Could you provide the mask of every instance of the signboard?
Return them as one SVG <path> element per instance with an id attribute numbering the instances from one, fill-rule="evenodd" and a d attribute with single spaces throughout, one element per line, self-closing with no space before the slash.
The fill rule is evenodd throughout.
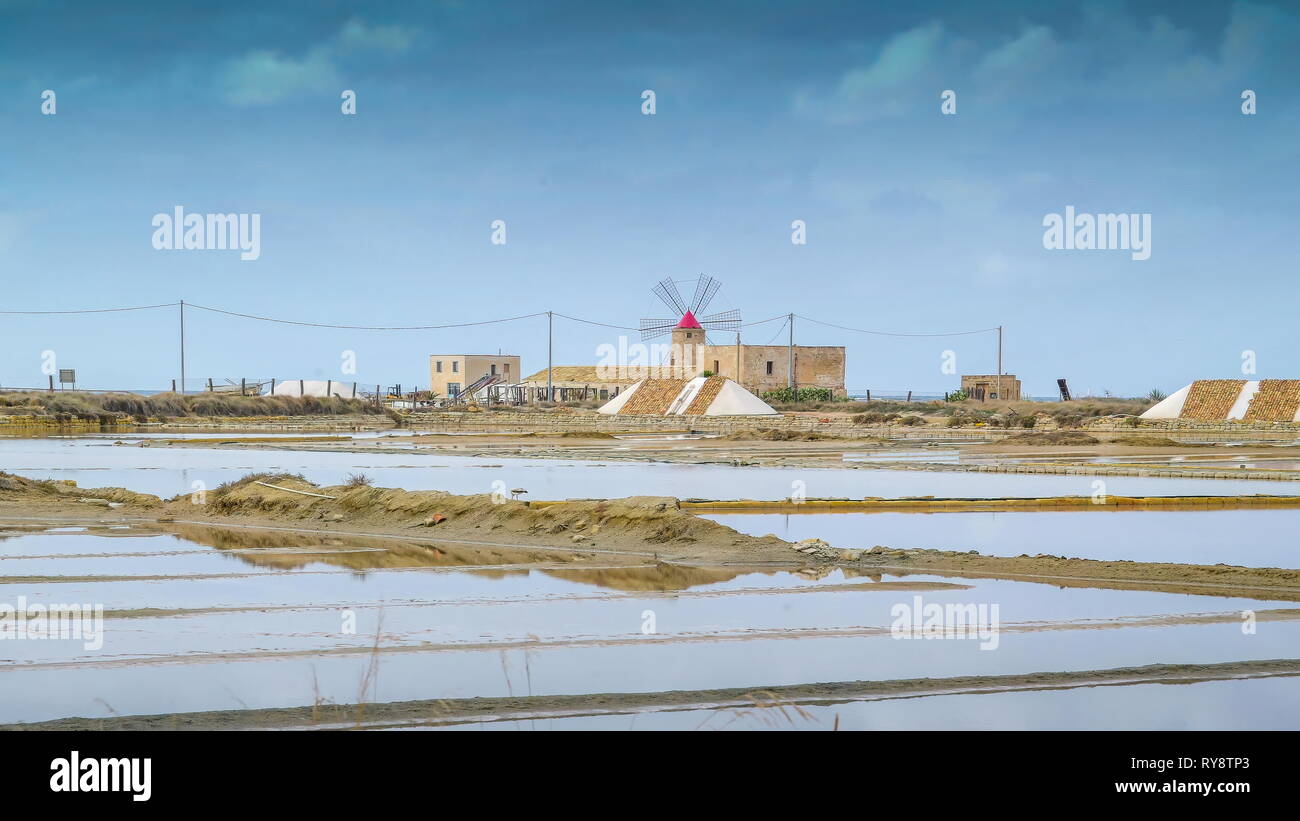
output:
<path id="1" fill-rule="evenodd" d="M 59 380 L 61 384 L 75 384 L 76 378 L 75 369 L 59 369 Z"/>

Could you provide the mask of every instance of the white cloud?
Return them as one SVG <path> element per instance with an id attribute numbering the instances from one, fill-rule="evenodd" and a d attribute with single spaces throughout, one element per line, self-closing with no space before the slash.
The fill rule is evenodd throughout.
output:
<path id="1" fill-rule="evenodd" d="M 251 52 L 230 62 L 223 76 L 225 97 L 228 102 L 241 106 L 273 103 L 300 91 L 322 91 L 339 86 L 337 74 L 327 54 L 319 50 L 314 50 L 303 59 L 284 57 L 272 52 L 264 51 Z"/>
<path id="2" fill-rule="evenodd" d="M 409 50 L 418 33 L 417 29 L 401 26 L 371 26 L 355 18 L 346 23 L 338 33 L 327 41 L 313 47 L 300 57 L 289 56 L 270 50 L 253 51 L 228 61 L 221 74 L 222 93 L 227 102 L 239 106 L 262 105 L 273 103 L 301 92 L 324 92 L 343 88 L 338 64 L 342 58 L 364 52 L 400 54 Z"/>
<path id="3" fill-rule="evenodd" d="M 975 105 L 985 109 L 994 104 L 1019 111 L 1084 99 L 1145 103 L 1225 94 L 1258 76 L 1300 69 L 1300 51 L 1291 46 L 1300 29 L 1300 18 L 1293 12 L 1237 1 L 1213 49 L 1204 49 L 1196 35 L 1161 16 L 1141 17 L 1095 6 L 1084 7 L 1083 19 L 1071 38 L 1047 25 L 1020 25 L 1017 31 L 975 43 L 937 21 L 892 35 L 867 64 L 848 68 L 823 89 L 803 89 L 794 95 L 795 111 L 827 122 L 854 123 L 939 109 L 939 93 L 948 87 L 957 91 L 959 116 L 964 106 Z"/>

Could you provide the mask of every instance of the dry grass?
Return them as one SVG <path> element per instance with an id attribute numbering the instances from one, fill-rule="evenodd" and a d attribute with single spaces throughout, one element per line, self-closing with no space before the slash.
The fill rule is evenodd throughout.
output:
<path id="1" fill-rule="evenodd" d="M 97 394 L 59 391 L 54 393 L 10 392 L 0 393 L 0 415 L 24 415 L 66 421 L 94 421 L 109 423 L 130 419 L 137 421 L 187 417 L 234 417 L 356 415 L 393 415 L 389 411 L 362 400 L 331 397 L 243 396 L 219 394 L 189 394 L 161 393 L 148 396 L 124 393 Z"/>

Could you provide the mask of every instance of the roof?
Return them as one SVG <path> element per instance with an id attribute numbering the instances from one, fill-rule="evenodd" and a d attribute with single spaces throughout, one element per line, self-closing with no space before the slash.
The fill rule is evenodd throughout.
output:
<path id="1" fill-rule="evenodd" d="M 552 382 L 573 382 L 592 385 L 601 384 L 634 384 L 639 379 L 598 373 L 603 369 L 594 366 L 554 366 L 552 370 Z M 547 369 L 542 369 L 521 381 L 528 383 L 545 383 L 547 379 Z M 608 370 L 617 372 L 612 367 Z"/>
<path id="2" fill-rule="evenodd" d="M 695 317 L 692 311 L 688 310 L 683 316 L 675 328 L 682 329 L 702 329 L 702 327 Z"/>
<path id="3" fill-rule="evenodd" d="M 690 379 L 645 379 L 620 394 L 598 410 L 604 414 L 672 416 L 778 415 L 776 411 L 733 380 L 718 376 L 701 377 Z"/>
<path id="4" fill-rule="evenodd" d="M 1205 421 L 1253 421 L 1300 422 L 1300 380 L 1260 380 L 1213 379 L 1196 381 L 1177 391 L 1142 414 L 1143 419 L 1183 419 Z"/>

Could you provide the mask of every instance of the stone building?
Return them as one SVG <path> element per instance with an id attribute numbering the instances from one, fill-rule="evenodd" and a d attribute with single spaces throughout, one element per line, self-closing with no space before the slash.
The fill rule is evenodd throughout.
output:
<path id="1" fill-rule="evenodd" d="M 980 401 L 1001 399 L 1011 401 L 1019 401 L 1021 397 L 1021 382 L 1012 374 L 1005 374 L 998 375 L 962 375 L 961 380 L 961 390 L 971 399 Z"/>
<path id="2" fill-rule="evenodd" d="M 673 350 L 686 352 L 695 358 L 695 373 L 708 372 L 734 380 L 746 389 L 759 396 L 767 392 L 789 386 L 791 347 L 784 345 L 708 345 L 702 329 L 678 326 L 672 333 Z M 829 388 L 835 397 L 845 396 L 845 348 L 840 346 L 809 346 L 795 345 L 793 349 L 793 380 L 795 388 L 812 387 Z"/>

